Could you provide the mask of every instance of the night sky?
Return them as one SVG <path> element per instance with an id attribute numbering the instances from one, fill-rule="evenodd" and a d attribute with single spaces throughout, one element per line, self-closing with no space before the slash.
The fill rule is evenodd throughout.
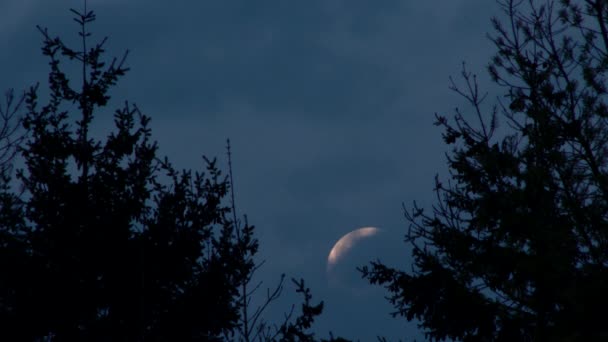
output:
<path id="1" fill-rule="evenodd" d="M 257 273 L 257 280 L 264 282 L 257 298 L 261 300 L 284 272 L 289 277 L 303 278 L 311 288 L 314 300 L 325 300 L 325 311 L 313 327 L 320 337 L 329 337 L 329 330 L 342 337 L 372 341 L 377 334 L 393 340 L 423 336 L 415 323 L 389 317 L 392 307 L 383 299 L 384 291 L 366 284 L 353 268 L 375 257 L 409 272 L 411 263 L 409 248 L 402 241 L 408 225 L 403 217 L 402 202 L 409 208 L 414 200 L 428 208 L 435 199 L 432 189 L 435 175 L 448 176 L 444 153 L 449 151 L 441 139 L 441 130 L 433 125 L 435 113 L 451 115 L 455 107 L 470 109 L 459 95 L 448 89 L 450 75 L 458 79 L 463 60 L 471 71 L 479 74 L 480 88 L 490 91 L 488 106 L 495 102 L 500 90 L 490 83 L 485 69 L 495 49 L 486 36 L 492 32 L 490 17 L 504 17 L 493 0 L 409 1 L 312 0 L 304 1 L 231 1 L 89 0 L 89 6 L 98 16 L 91 28 L 94 41 L 108 35 L 107 56 L 120 57 L 127 48 L 130 71 L 111 92 L 112 102 L 94 121 L 95 134 L 101 137 L 108 134 L 114 112 L 126 99 L 152 118 L 152 132 L 160 147 L 160 156 L 167 155 L 177 168 L 202 169 L 202 155 L 219 158 L 224 166 L 226 138 L 232 143 L 237 211 L 255 225 L 261 246 L 257 261 L 267 260 Z M 0 2 L 0 90 L 11 88 L 22 90 L 38 81 L 45 86 L 49 62 L 40 53 L 42 37 L 34 25 L 39 25 L 78 47 L 77 27 L 68 8 L 82 9 L 82 1 L 4 0 Z M 328 278 L 325 261 L 333 244 L 345 233 L 364 226 L 382 227 L 382 233 L 355 246 Z M 265 318 L 277 323 L 292 303 L 300 304 L 291 282 L 287 282 L 282 298 L 271 306 Z"/>

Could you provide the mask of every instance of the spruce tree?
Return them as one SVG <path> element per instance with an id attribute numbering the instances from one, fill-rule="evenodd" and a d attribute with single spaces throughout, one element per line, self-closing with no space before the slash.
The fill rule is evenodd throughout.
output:
<path id="1" fill-rule="evenodd" d="M 44 39 L 42 51 L 49 61 L 48 93 L 41 92 L 37 85 L 26 92 L 23 125 L 28 135 L 18 151 L 26 166 L 16 173 L 23 194 L 12 193 L 5 182 L 0 199 L 0 252 L 2 272 L 0 300 L 1 335 L 3 340 L 145 340 L 214 340 L 230 335 L 239 321 L 239 285 L 253 269 L 252 255 L 258 250 L 251 225 L 236 227 L 225 199 L 231 185 L 213 160 L 204 159 L 204 172 L 178 171 L 168 161 L 157 156 L 157 145 L 151 138 L 150 119 L 134 105 L 126 102 L 114 112 L 115 129 L 104 139 L 96 140 L 91 135 L 97 115 L 107 115 L 110 90 L 127 71 L 126 57 L 104 61 L 104 40 L 91 45 L 89 28 L 96 16 L 85 8 L 84 12 L 72 11 L 80 28 L 81 47 L 74 50 L 44 29 L 38 27 Z M 81 71 L 79 75 L 68 75 L 64 70 L 64 63 L 77 63 Z M 49 98 L 44 105 L 39 105 L 39 93 Z"/>
<path id="2" fill-rule="evenodd" d="M 494 19 L 496 54 L 489 67 L 490 76 L 506 93 L 491 110 L 482 105 L 485 96 L 478 88 L 475 76 L 464 70 L 465 90 L 453 87 L 471 103 L 471 113 L 457 111 L 453 120 L 438 115 L 436 124 L 444 129 L 443 140 L 454 149 L 448 155 L 449 181 L 436 180 L 437 203 L 430 212 L 415 205 L 404 213 L 411 226 L 405 240 L 413 247 L 414 267 L 409 272 L 376 262 L 361 270 L 370 283 L 385 285 L 395 309 L 394 315 L 419 320 L 428 338 L 435 340 L 492 341 L 584 341 L 608 339 L 608 327 L 603 313 L 608 305 L 608 117 L 606 78 L 608 66 L 608 2 L 600 0 L 545 2 L 504 0 L 499 2 L 506 13 L 507 23 Z"/>

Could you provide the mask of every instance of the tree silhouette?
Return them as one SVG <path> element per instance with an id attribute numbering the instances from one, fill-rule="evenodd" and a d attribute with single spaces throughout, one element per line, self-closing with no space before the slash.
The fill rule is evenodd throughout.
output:
<path id="1" fill-rule="evenodd" d="M 5 92 L 4 105 L 0 105 L 0 117 L 2 121 L 0 129 L 0 275 L 0 320 L 2 327 L 6 324 L 10 325 L 11 310 L 16 306 L 16 292 L 22 285 L 19 280 L 27 260 L 26 247 L 21 235 L 25 232 L 25 222 L 21 210 L 21 202 L 11 185 L 14 158 L 17 152 L 17 148 L 23 140 L 24 136 L 19 130 L 21 119 L 18 114 L 23 102 L 23 95 L 16 101 L 13 89 Z"/>
<path id="2" fill-rule="evenodd" d="M 19 150 L 27 166 L 16 174 L 25 192 L 21 196 L 11 193 L 7 185 L 2 189 L 0 215 L 0 245 L 2 276 L 0 299 L 1 332 L 3 339 L 104 340 L 214 340 L 233 330 L 238 322 L 238 286 L 249 269 L 250 256 L 256 252 L 252 226 L 237 228 L 229 217 L 230 208 L 223 203 L 230 185 L 213 160 L 205 159 L 206 172 L 176 171 L 166 159 L 162 160 L 156 157 L 157 144 L 151 141 L 149 118 L 128 102 L 114 113 L 115 129 L 104 141 L 92 139 L 89 133 L 95 117 L 109 103 L 108 91 L 127 70 L 124 58 L 107 63 L 102 59 L 105 40 L 88 48 L 88 25 L 95 20 L 94 14 L 85 8 L 83 13 L 72 10 L 80 27 L 81 49 L 75 51 L 40 27 L 44 39 L 42 53 L 50 59 L 48 104 L 38 105 L 38 86 L 32 87 L 25 96 L 26 114 L 22 122 L 29 135 Z M 80 63 L 82 70 L 80 82 L 63 72 L 62 63 L 66 60 Z"/>
<path id="3" fill-rule="evenodd" d="M 405 213 L 411 227 L 405 239 L 413 246 L 414 267 L 410 273 L 376 262 L 360 270 L 371 283 L 387 286 L 396 316 L 420 320 L 428 338 L 438 340 L 453 339 L 467 341 L 575 341 L 608 339 L 608 328 L 602 313 L 608 304 L 608 110 L 606 103 L 606 76 L 608 68 L 608 2 L 599 0 L 528 2 L 508 0 L 499 2 L 509 18 L 506 26 L 494 18 L 495 35 L 491 37 L 498 50 L 488 69 L 493 80 L 505 90 L 506 104 L 502 99 L 486 115 L 475 77 L 462 68 L 466 91 L 453 84 L 453 88 L 470 102 L 475 121 L 457 110 L 453 120 L 438 115 L 436 123 L 444 129 L 443 140 L 454 148 L 447 158 L 452 177 L 447 183 L 436 179 L 437 203 L 430 214 L 416 205 Z M 498 129 L 499 114 L 509 128 Z"/>
<path id="4" fill-rule="evenodd" d="M 24 137 L 19 131 L 21 119 L 18 115 L 24 100 L 24 95 L 17 98 L 15 98 L 14 89 L 10 89 L 5 92 L 4 101 L 4 105 L 0 104 L 0 173 L 5 183 L 10 180 L 5 178 L 10 176 L 12 168 L 12 162 L 17 152 L 17 147 L 22 141 Z"/>
<path id="5" fill-rule="evenodd" d="M 259 247 L 252 225 L 237 221 L 229 144 L 228 149 L 229 174 L 224 176 L 214 160 L 203 157 L 206 172 L 177 171 L 166 158 L 157 157 L 157 144 L 151 140 L 150 119 L 135 106 L 127 102 L 114 112 L 115 130 L 104 140 L 93 139 L 90 133 L 95 119 L 109 103 L 109 91 L 129 69 L 125 66 L 127 54 L 108 63 L 103 60 L 105 39 L 89 48 L 89 25 L 97 18 L 88 10 L 71 10 L 80 28 L 81 49 L 74 50 L 38 26 L 44 40 L 42 51 L 50 60 L 48 103 L 39 106 L 39 85 L 29 88 L 24 97 L 26 114 L 21 121 L 15 116 L 22 101 L 15 103 L 12 91 L 6 94 L 7 107 L 0 109 L 5 124 L 0 129 L 0 164 L 2 175 L 0 192 L 0 340 L 107 340 L 210 341 L 229 340 L 252 341 L 315 341 L 314 334 L 308 331 L 322 311 L 323 303 L 312 304 L 310 291 L 302 280 L 294 282 L 297 292 L 304 296 L 300 315 L 294 316 L 294 306 L 282 323 L 272 325 L 261 318 L 264 308 L 281 294 L 284 276 L 262 307 L 248 314 L 251 298 L 258 286 L 250 284 L 257 267 L 254 257 Z M 23 158 L 26 167 L 17 171 L 20 193 L 11 188 L 10 170 L 16 152 Z M 65 60 L 78 63 L 82 74 L 73 78 L 62 70 Z M 27 134 L 19 135 L 16 129 L 21 122 Z M 330 336 L 330 341 L 343 341 Z"/>

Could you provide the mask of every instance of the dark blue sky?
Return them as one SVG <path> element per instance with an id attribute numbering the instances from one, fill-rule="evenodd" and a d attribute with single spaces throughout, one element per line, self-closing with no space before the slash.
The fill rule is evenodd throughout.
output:
<path id="1" fill-rule="evenodd" d="M 347 274 L 347 268 L 375 256 L 403 269 L 410 269 L 409 249 L 401 241 L 408 227 L 401 210 L 402 201 L 409 207 L 414 199 L 428 207 L 433 201 L 433 176 L 447 173 L 440 129 L 432 125 L 435 112 L 450 115 L 457 106 L 468 109 L 463 99 L 448 89 L 450 76 L 458 76 L 463 60 L 471 71 L 479 73 L 481 88 L 495 90 L 484 70 L 494 50 L 486 34 L 491 31 L 490 16 L 501 15 L 495 2 L 486 0 L 418 1 L 311 0 L 307 1 L 229 1 L 89 0 L 89 6 L 99 17 L 91 28 L 95 38 L 109 37 L 107 49 L 110 56 L 120 56 L 124 50 L 130 49 L 128 64 L 132 69 L 113 91 L 113 105 L 95 121 L 96 133 L 104 137 L 111 122 L 111 112 L 125 100 L 137 103 L 141 110 L 152 118 L 153 135 L 160 145 L 160 154 L 167 155 L 179 168 L 201 168 L 201 155 L 224 157 L 226 137 L 232 141 L 238 211 L 255 224 L 261 244 L 259 260 L 267 260 L 257 275 L 266 287 L 272 287 L 283 271 L 289 277 L 305 278 L 315 298 L 324 300 L 327 308 L 314 327 L 325 338 L 330 330 L 341 336 L 369 341 L 379 334 L 392 339 L 422 336 L 415 324 L 389 317 L 391 307 L 383 298 L 384 292 L 363 283 L 356 274 Z M 46 82 L 47 62 L 40 53 L 41 36 L 34 26 L 39 25 L 75 44 L 77 27 L 68 8 L 82 8 L 82 1 L 5 0 L 0 3 L 0 89 L 21 89 L 37 81 Z M 333 244 L 344 234 L 362 226 L 377 226 L 385 229 L 381 235 L 355 247 L 339 271 L 340 283 L 329 285 L 325 272 L 325 261 Z M 270 308 L 268 318 L 275 321 L 299 299 L 288 282 L 282 299 Z"/>

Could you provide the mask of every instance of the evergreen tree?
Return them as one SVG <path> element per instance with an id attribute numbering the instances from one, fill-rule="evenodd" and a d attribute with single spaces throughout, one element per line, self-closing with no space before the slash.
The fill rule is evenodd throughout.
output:
<path id="1" fill-rule="evenodd" d="M 12 88 L 5 92 L 4 101 L 4 105 L 0 103 L 0 172 L 3 182 L 8 182 L 10 178 L 10 173 L 12 170 L 13 160 L 17 152 L 17 148 L 23 140 L 24 136 L 20 131 L 21 119 L 18 115 L 24 100 L 24 96 L 16 97 Z"/>
<path id="2" fill-rule="evenodd" d="M 304 296 L 300 314 L 294 317 L 292 309 L 281 324 L 272 325 L 261 318 L 263 310 L 280 295 L 283 287 L 283 275 L 276 290 L 252 315 L 248 314 L 251 297 L 259 285 L 251 289 L 252 276 L 257 268 L 254 257 L 259 247 L 252 224 L 238 222 L 234 200 L 230 148 L 228 144 L 229 175 L 223 176 L 215 161 L 204 158 L 206 172 L 177 171 L 168 160 L 157 158 L 157 144 L 151 140 L 150 119 L 128 101 L 114 113 L 115 130 L 104 140 L 93 139 L 90 133 L 96 116 L 102 114 L 110 99 L 108 92 L 127 71 L 126 55 L 107 64 L 103 59 L 105 39 L 89 48 L 89 24 L 95 20 L 94 13 L 85 9 L 83 13 L 72 10 L 80 27 L 81 49 L 74 50 L 38 26 L 44 38 L 42 53 L 50 59 L 48 103 L 39 106 L 39 85 L 33 86 L 15 106 L 12 92 L 7 93 L 7 106 L 0 109 L 4 123 L 0 129 L 0 269 L 0 340 L 109 340 L 210 341 L 229 340 L 252 341 L 315 341 L 314 334 L 309 331 L 316 317 L 322 313 L 323 303 L 312 304 L 310 291 L 302 280 L 294 282 L 297 292 Z M 11 185 L 12 160 L 18 151 L 26 166 L 16 172 L 21 191 L 17 194 Z M 80 64 L 82 74 L 74 78 L 64 72 L 62 63 L 66 60 Z M 27 112 L 21 121 L 15 116 L 23 100 Z M 16 129 L 21 122 L 28 135 L 19 135 Z"/>
<path id="3" fill-rule="evenodd" d="M 11 311 L 16 305 L 16 294 L 23 284 L 19 281 L 27 259 L 27 246 L 23 240 L 22 235 L 26 230 L 24 218 L 21 211 L 22 209 L 21 202 L 11 185 L 14 158 L 17 152 L 17 148 L 24 138 L 19 129 L 21 121 L 18 114 L 25 97 L 20 97 L 16 102 L 13 89 L 5 92 L 4 105 L 0 105 L 0 117 L 2 121 L 0 129 L 0 275 L 0 322 L 6 322 L 10 324 Z"/>
<path id="4" fill-rule="evenodd" d="M 506 26 L 494 18 L 495 35 L 491 38 L 499 51 L 488 68 L 493 80 L 505 90 L 506 102 L 501 99 L 487 115 L 474 76 L 463 69 L 466 90 L 454 89 L 470 101 L 474 120 L 457 110 L 453 121 L 438 115 L 436 124 L 444 128 L 444 142 L 454 148 L 447 158 L 452 178 L 447 182 L 436 181 L 437 203 L 429 213 L 416 205 L 405 213 L 411 227 L 405 240 L 412 245 L 415 264 L 411 272 L 393 268 L 376 261 L 361 270 L 371 283 L 387 286 L 396 316 L 420 320 L 428 338 L 435 340 L 492 341 L 584 341 L 608 339 L 608 327 L 603 313 L 608 304 L 608 117 L 606 78 L 608 66 L 608 2 L 601 0 L 545 2 L 506 0 L 499 2 L 509 18 Z M 509 127 L 497 129 L 500 115 Z"/>
<path id="5" fill-rule="evenodd" d="M 83 13 L 72 10 L 80 27 L 81 50 L 74 50 L 39 27 L 44 38 L 43 53 L 50 61 L 48 104 L 38 105 L 38 86 L 30 88 L 25 97 L 26 113 L 22 124 L 29 134 L 20 150 L 26 166 L 16 174 L 25 193 L 12 194 L 6 182 L 0 197 L 0 252 L 2 272 L 0 303 L 1 334 L 4 340 L 34 340 L 44 338 L 56 340 L 214 340 L 231 333 L 237 324 L 239 315 L 238 286 L 253 267 L 251 257 L 258 249 L 252 226 L 235 227 L 224 199 L 230 185 L 213 160 L 206 160 L 206 172 L 176 171 L 167 160 L 156 158 L 157 144 L 151 141 L 149 118 L 128 102 L 114 113 L 115 129 L 105 140 L 92 139 L 90 132 L 95 118 L 109 102 L 108 90 L 126 73 L 125 58 L 107 63 L 102 59 L 105 39 L 89 48 L 88 28 L 96 16 L 85 8 Z M 65 60 L 81 64 L 81 78 L 71 78 L 62 69 Z"/>

